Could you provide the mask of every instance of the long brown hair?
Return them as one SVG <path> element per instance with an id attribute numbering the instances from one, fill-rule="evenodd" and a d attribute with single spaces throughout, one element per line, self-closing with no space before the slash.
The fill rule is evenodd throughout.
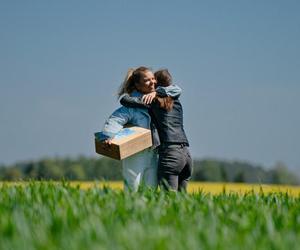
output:
<path id="1" fill-rule="evenodd" d="M 128 71 L 123 82 L 120 87 L 118 93 L 118 97 L 119 97 L 125 93 L 131 94 L 135 89 L 136 91 L 136 84 L 139 84 L 141 79 L 146 71 L 151 71 L 151 69 L 143 66 L 142 66 L 135 69 L 131 68 Z"/>
<path id="2" fill-rule="evenodd" d="M 166 87 L 172 84 L 172 77 L 168 70 L 169 69 L 162 69 L 155 72 L 154 75 L 157 81 L 157 85 L 159 86 Z M 174 99 L 168 96 L 166 97 L 158 97 L 158 95 L 155 99 L 155 100 L 159 105 L 159 107 L 164 109 L 168 111 L 168 112 L 172 110 L 174 103 Z"/>
<path id="3" fill-rule="evenodd" d="M 173 98 L 169 96 L 165 97 L 161 97 L 157 96 L 158 97 L 155 97 L 154 101 L 158 104 L 160 108 L 164 109 L 169 112 L 170 111 L 173 109 L 174 102 Z"/>

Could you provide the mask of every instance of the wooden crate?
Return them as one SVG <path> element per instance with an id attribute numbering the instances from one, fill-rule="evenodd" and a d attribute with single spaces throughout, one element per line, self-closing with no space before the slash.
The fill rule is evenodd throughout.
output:
<path id="1" fill-rule="evenodd" d="M 110 145 L 95 139 L 95 149 L 98 154 L 104 155 L 114 159 L 121 160 L 126 158 L 134 154 L 152 146 L 152 141 L 151 132 L 149 129 L 145 129 L 140 127 L 131 127 L 129 128 L 125 128 L 118 133 L 112 140 Z M 126 133 L 123 132 L 126 131 Z"/>

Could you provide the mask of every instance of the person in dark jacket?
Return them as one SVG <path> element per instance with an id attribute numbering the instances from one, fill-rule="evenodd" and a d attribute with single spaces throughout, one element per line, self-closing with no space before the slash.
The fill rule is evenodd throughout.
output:
<path id="1" fill-rule="evenodd" d="M 152 120 L 147 108 L 143 107 L 127 107 L 123 106 L 114 111 L 105 122 L 101 132 L 95 133 L 96 139 L 105 141 L 108 145 L 111 139 L 119 132 L 123 129 L 124 125 L 129 124 L 136 126 L 142 127 L 147 129 L 151 129 L 153 147 L 144 150 L 122 160 L 122 169 L 124 180 L 124 186 L 125 190 L 137 191 L 140 185 L 142 184 L 148 187 L 155 188 L 157 187 L 157 166 L 158 156 L 156 148 L 160 143 L 158 133 Z M 143 66 L 142 66 L 136 69 L 129 69 L 127 73 L 124 81 L 120 87 L 118 96 L 129 95 L 134 98 L 142 97 L 144 95 L 152 92 L 155 90 L 156 80 L 151 69 Z M 160 92 L 166 95 L 177 96 L 181 93 L 181 88 L 174 86 L 168 87 L 161 87 Z"/>
<path id="2" fill-rule="evenodd" d="M 145 95 L 141 98 L 133 98 L 129 96 L 124 96 L 120 101 L 122 105 L 129 107 L 138 107 L 145 106 L 149 109 L 149 113 L 153 122 L 157 128 L 160 139 L 158 169 L 158 182 L 161 187 L 168 190 L 185 191 L 192 174 L 192 159 L 188 147 L 190 146 L 184 130 L 183 123 L 183 109 L 178 97 L 171 97 L 165 95 L 159 91 L 156 91 Z M 166 68 L 155 72 L 158 87 L 167 87 L 172 85 L 172 77 Z"/>

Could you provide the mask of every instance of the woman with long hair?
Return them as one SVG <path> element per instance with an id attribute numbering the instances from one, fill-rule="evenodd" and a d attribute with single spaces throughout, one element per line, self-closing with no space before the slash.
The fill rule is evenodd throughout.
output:
<path id="1" fill-rule="evenodd" d="M 160 141 L 158 167 L 158 181 L 161 187 L 168 190 L 170 189 L 176 191 L 185 191 L 192 174 L 192 159 L 188 149 L 189 143 L 184 130 L 183 123 L 183 109 L 178 97 L 173 98 L 169 96 L 165 97 L 161 97 L 157 96 L 157 92 L 147 94 L 141 99 L 131 97 L 127 95 L 120 100 L 121 104 L 128 107 L 144 107 L 148 108 L 151 115 L 151 119 L 157 127 Z M 174 86 L 172 83 L 172 78 L 168 70 L 164 69 L 158 71 L 154 74 L 156 78 L 158 87 L 157 90 L 160 88 L 166 89 Z"/>
<path id="2" fill-rule="evenodd" d="M 158 157 L 155 149 L 159 144 L 159 137 L 153 124 L 147 108 L 143 107 L 128 107 L 122 106 L 113 112 L 106 121 L 101 133 L 108 137 L 105 143 L 110 143 L 110 139 L 114 137 L 126 124 L 142 127 L 147 129 L 151 129 L 152 135 L 153 146 L 122 160 L 122 169 L 125 187 L 126 190 L 136 191 L 141 184 L 149 187 L 156 188 L 157 186 L 157 165 Z M 124 81 L 119 90 L 118 95 L 120 98 L 124 95 L 128 95 L 135 98 L 138 98 L 150 93 L 155 92 L 156 80 L 152 71 L 146 67 L 138 67 L 140 68 L 128 70 Z M 173 89 L 165 90 L 166 94 L 170 93 L 172 95 L 178 95 L 181 90 L 174 87 Z"/>

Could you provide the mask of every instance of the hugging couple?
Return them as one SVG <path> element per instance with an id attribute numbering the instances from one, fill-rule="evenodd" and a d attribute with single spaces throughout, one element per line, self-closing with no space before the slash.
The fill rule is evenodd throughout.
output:
<path id="1" fill-rule="evenodd" d="M 113 112 L 106 121 L 103 128 L 102 133 L 109 138 L 105 142 L 109 144 L 111 138 L 121 130 L 125 124 L 142 127 L 151 130 L 153 146 L 122 160 L 122 168 L 125 187 L 125 190 L 129 190 L 136 191 L 141 184 L 156 189 L 158 184 L 163 189 L 177 191 L 185 191 L 192 172 L 192 160 L 188 148 L 189 144 L 183 126 L 183 112 L 179 97 L 181 93 L 181 88 L 172 83 L 172 78 L 167 69 L 160 70 L 154 73 L 148 68 L 144 66 L 128 70 L 124 81 L 119 90 L 118 95 L 122 106 Z"/>

